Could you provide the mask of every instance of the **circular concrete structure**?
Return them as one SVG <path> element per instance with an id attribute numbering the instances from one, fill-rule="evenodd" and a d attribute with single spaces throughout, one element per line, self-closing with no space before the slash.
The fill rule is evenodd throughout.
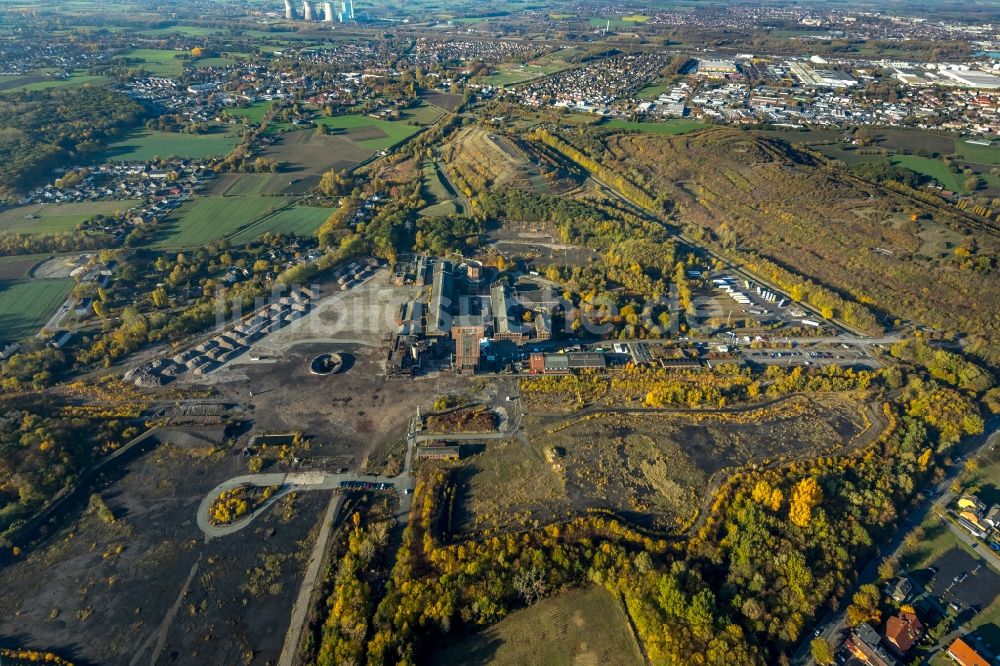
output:
<path id="1" fill-rule="evenodd" d="M 310 373 L 314 375 L 328 375 L 335 374 L 340 371 L 344 364 L 344 360 L 339 353 L 325 353 L 314 358 L 310 363 Z"/>

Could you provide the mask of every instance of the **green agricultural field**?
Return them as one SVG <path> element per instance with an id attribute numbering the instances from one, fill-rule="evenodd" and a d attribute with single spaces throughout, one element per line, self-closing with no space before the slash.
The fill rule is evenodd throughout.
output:
<path id="1" fill-rule="evenodd" d="M 44 254 L 16 255 L 0 256 L 0 283 L 18 281 L 30 276 L 30 270 L 37 266 L 54 255 Z"/>
<path id="2" fill-rule="evenodd" d="M 226 110 L 229 115 L 235 118 L 244 118 L 247 122 L 258 124 L 262 122 L 263 118 L 273 105 L 273 102 L 264 100 L 253 104 L 247 107 L 242 107 L 238 108 L 234 107 Z"/>
<path id="3" fill-rule="evenodd" d="M 215 57 L 206 57 L 200 58 L 191 62 L 191 66 L 195 68 L 206 67 L 221 67 L 235 64 L 237 59 L 221 56 Z"/>
<path id="4" fill-rule="evenodd" d="M 159 36 L 175 34 L 179 34 L 196 37 L 218 33 L 222 32 L 219 29 L 196 26 L 176 25 L 170 27 L 144 30 L 138 31 L 138 34 L 149 36 Z"/>
<path id="5" fill-rule="evenodd" d="M 241 32 L 241 35 L 258 39 L 267 39 L 278 40 L 281 45 L 292 43 L 288 40 L 305 40 L 309 39 L 306 35 L 301 35 L 293 30 L 276 30 L 272 31 L 252 30 L 245 30 Z"/>
<path id="6" fill-rule="evenodd" d="M 140 61 L 143 67 L 152 74 L 171 77 L 180 75 L 184 69 L 185 61 L 178 59 L 177 56 L 183 54 L 183 51 L 160 49 L 133 49 L 123 54 L 127 58 Z"/>
<path id="7" fill-rule="evenodd" d="M 280 173 L 276 174 L 263 173 L 259 174 L 242 173 L 244 174 L 227 174 L 218 179 L 212 189 L 212 193 L 227 196 L 237 196 L 270 195 L 281 194 L 289 184 L 289 175 Z"/>
<path id="8" fill-rule="evenodd" d="M 319 125 L 323 125 L 329 128 L 331 135 L 344 135 L 355 144 L 374 150 L 382 150 L 394 145 L 408 138 L 419 131 L 419 127 L 411 126 L 402 121 L 386 121 L 360 115 L 347 115 L 318 118 L 315 122 Z"/>
<path id="9" fill-rule="evenodd" d="M 931 178 L 947 189 L 959 192 L 962 188 L 962 176 L 954 173 L 940 160 L 912 155 L 900 155 L 890 158 L 893 164 L 904 167 L 924 176 Z"/>
<path id="10" fill-rule="evenodd" d="M 318 207 L 300 206 L 293 206 L 264 217 L 247 227 L 238 231 L 229 238 L 234 245 L 244 244 L 257 238 L 266 233 L 296 234 L 298 236 L 306 236 L 313 235 L 327 218 L 333 213 L 335 209 Z"/>
<path id="11" fill-rule="evenodd" d="M 428 104 L 421 104 L 421 105 L 403 112 L 404 122 L 408 121 L 412 121 L 416 122 L 422 126 L 430 125 L 437 121 L 443 114 L 442 109 Z"/>
<path id="12" fill-rule="evenodd" d="M 21 340 L 37 333 L 63 302 L 74 284 L 73 279 L 53 279 L 45 280 L 23 281 L 0 283 L 0 341 L 14 341 Z"/>
<path id="13" fill-rule="evenodd" d="M 496 66 L 496 72 L 484 78 L 483 82 L 492 85 L 511 85 L 530 80 L 561 71 L 571 66 L 569 59 L 579 54 L 580 50 L 574 47 L 567 47 L 544 55 L 524 65 L 513 63 L 502 63 Z"/>
<path id="14" fill-rule="evenodd" d="M 457 664 L 490 664 L 494 666 L 520 666 L 526 664 L 550 666 L 569 666 L 579 664 L 615 664 L 621 666 L 638 666 L 644 662 L 624 611 L 616 599 L 602 588 L 594 586 L 583 589 L 568 591 L 543 600 L 528 608 L 513 612 L 499 623 L 449 646 L 439 649 L 430 655 L 429 663 L 434 665 Z"/>
<path id="15" fill-rule="evenodd" d="M 208 196 L 195 198 L 183 205 L 166 220 L 161 223 L 156 237 L 153 242 L 154 247 L 165 248 L 180 248 L 204 246 L 211 242 L 234 234 L 244 228 L 252 225 L 269 212 L 286 204 L 283 198 L 251 196 L 243 197 L 224 197 Z"/>
<path id="16" fill-rule="evenodd" d="M 173 156 L 196 159 L 216 156 L 221 157 L 229 153 L 239 140 L 236 135 L 220 132 L 200 135 L 144 130 L 132 133 L 128 138 L 108 146 L 103 157 L 105 161 L 147 161 L 158 157 L 165 158 Z"/>
<path id="17" fill-rule="evenodd" d="M 995 144 L 990 146 L 985 146 L 967 143 L 965 139 L 961 139 L 955 141 L 955 153 L 959 155 L 967 161 L 978 164 L 991 165 L 1000 165 L 1000 145 Z"/>
<path id="18" fill-rule="evenodd" d="M 647 133 L 673 135 L 683 134 L 703 128 L 704 124 L 697 120 L 681 119 L 668 120 L 663 122 L 650 122 L 646 121 L 634 122 L 615 119 L 608 121 L 602 126 L 626 130 L 634 130 Z"/>
<path id="19" fill-rule="evenodd" d="M 37 204 L 4 209 L 0 209 L 0 233 L 41 234 L 65 233 L 72 231 L 81 223 L 97 215 L 109 215 L 119 211 L 125 211 L 137 205 L 138 201 L 129 200 L 127 201 L 109 201 L 54 204 Z"/>
<path id="20" fill-rule="evenodd" d="M 302 129 L 301 126 L 290 123 L 278 122 L 269 122 L 264 132 L 267 135 L 278 135 L 284 133 L 297 131 Z"/>
<path id="21" fill-rule="evenodd" d="M 538 62 L 521 65 L 516 63 L 504 63 L 497 65 L 496 72 L 484 78 L 482 82 L 492 85 L 511 85 L 527 81 L 558 72 L 569 67 L 567 63 L 549 63 L 543 64 Z"/>
<path id="22" fill-rule="evenodd" d="M 0 81 L 4 85 L 3 92 L 44 90 L 52 88 L 73 87 L 88 85 L 103 85 L 109 82 L 109 78 L 98 75 L 89 75 L 79 72 L 75 72 L 68 78 L 37 80 L 37 76 L 15 77 L 5 81 Z M 18 84 L 19 79 L 26 82 L 22 84 Z"/>
<path id="23" fill-rule="evenodd" d="M 634 28 L 638 22 L 621 19 L 592 17 L 589 24 L 593 27 L 605 28 L 610 23 L 610 28 L 621 29 Z"/>

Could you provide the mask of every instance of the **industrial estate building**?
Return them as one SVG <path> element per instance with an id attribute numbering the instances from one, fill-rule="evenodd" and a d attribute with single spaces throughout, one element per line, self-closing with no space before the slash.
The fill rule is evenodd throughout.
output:
<path id="1" fill-rule="evenodd" d="M 525 287 L 523 293 L 498 277 L 496 271 L 474 261 L 460 263 L 421 255 L 400 263 L 392 280 L 397 284 L 430 285 L 430 298 L 413 300 L 403 305 L 397 318 L 398 329 L 390 347 L 388 366 L 391 375 L 403 375 L 417 372 L 429 352 L 432 359 L 448 359 L 457 371 L 478 371 L 490 345 L 501 343 L 521 344 L 531 341 L 546 341 L 553 337 L 553 316 L 560 312 L 559 298 L 551 287 L 536 284 Z"/>
<path id="2" fill-rule="evenodd" d="M 802 62 L 789 62 L 789 71 L 806 87 L 823 87 L 842 88 L 855 86 L 859 81 L 846 72 L 827 68 L 814 68 L 809 64 Z"/>

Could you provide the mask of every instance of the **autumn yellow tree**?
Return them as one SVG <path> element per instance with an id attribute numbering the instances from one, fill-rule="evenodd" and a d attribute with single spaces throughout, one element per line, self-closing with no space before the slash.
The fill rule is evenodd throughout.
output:
<path id="1" fill-rule="evenodd" d="M 811 520 L 813 510 L 822 499 L 822 490 L 814 477 L 806 477 L 797 483 L 792 492 L 789 509 L 789 518 L 791 522 L 800 527 L 807 527 Z"/>
<path id="2" fill-rule="evenodd" d="M 755 485 L 752 491 L 752 498 L 754 502 L 767 508 L 773 511 L 778 511 L 782 505 L 783 499 L 783 495 L 780 489 L 774 488 L 765 480 L 760 480 Z"/>

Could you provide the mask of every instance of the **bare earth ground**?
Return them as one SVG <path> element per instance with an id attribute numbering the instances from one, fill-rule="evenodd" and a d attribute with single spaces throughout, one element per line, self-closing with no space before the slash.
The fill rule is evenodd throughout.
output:
<path id="1" fill-rule="evenodd" d="M 345 136 L 320 136 L 310 129 L 284 133 L 280 142 L 265 149 L 262 154 L 266 158 L 284 162 L 286 166 L 282 173 L 295 182 L 284 190 L 284 192 L 304 192 L 317 184 L 322 173 L 331 169 L 341 170 L 351 168 L 371 155 L 373 151 L 358 145 Z"/>
<path id="2" fill-rule="evenodd" d="M 0 573 L 0 641 L 53 650 L 79 664 L 147 664 L 151 662 L 185 664 L 262 664 L 276 661 L 288 623 L 291 607 L 319 515 L 328 498 L 325 493 L 307 493 L 281 504 L 240 533 L 206 543 L 194 522 L 197 503 L 215 484 L 238 473 L 242 463 L 225 448 L 163 444 L 123 466 L 122 473 L 102 491 L 118 522 L 108 526 L 93 515 L 73 516 L 43 546 Z"/>
<path id="3" fill-rule="evenodd" d="M 34 267 L 32 273 L 32 277 L 40 279 L 45 279 L 64 278 L 69 277 L 71 272 L 82 265 L 86 265 L 91 255 L 85 254 L 80 255 L 58 256 L 48 260 Z"/>
<path id="4" fill-rule="evenodd" d="M 849 448 L 880 429 L 878 423 L 867 429 L 857 401 L 837 396 L 820 396 L 813 398 L 793 398 L 772 411 L 729 415 L 669 413 L 607 413 L 560 417 L 526 416 L 524 437 L 506 442 L 487 442 L 483 451 L 464 461 L 456 472 L 460 490 L 456 504 L 455 528 L 464 531 L 542 524 L 593 507 L 605 507 L 640 525 L 671 530 L 683 530 L 697 514 L 710 489 L 729 468 L 753 462 L 762 464 L 792 458 L 832 453 Z M 563 454 L 551 462 L 546 459 L 546 449 L 558 447 Z"/>
<path id="5" fill-rule="evenodd" d="M 389 380 L 384 375 L 382 366 L 384 351 L 379 348 L 353 344 L 307 343 L 291 347 L 278 362 L 236 365 L 221 370 L 216 388 L 225 399 L 239 400 L 249 404 L 248 415 L 254 422 L 254 431 L 260 433 L 281 433 L 303 431 L 310 440 L 309 449 L 303 453 L 310 467 L 320 465 L 334 471 L 341 466 L 359 469 L 380 450 L 403 441 L 409 421 L 420 407 L 426 410 L 436 394 L 447 391 L 462 380 L 453 376 L 426 377 L 415 380 Z M 309 361 L 316 356 L 331 351 L 341 352 L 348 360 L 346 369 L 335 375 L 317 376 L 309 374 Z M 255 395 L 249 397 L 251 387 Z"/>
<path id="6" fill-rule="evenodd" d="M 183 381 L 212 385 L 224 399 L 246 404 L 256 433 L 304 431 L 310 441 L 304 465 L 335 470 L 341 466 L 359 469 L 374 457 L 383 457 L 386 450 L 402 443 L 410 420 L 420 407 L 426 411 L 437 394 L 453 391 L 465 386 L 469 379 L 448 374 L 431 374 L 411 380 L 392 380 L 385 378 L 384 365 L 387 351 L 381 347 L 382 337 L 396 326 L 394 317 L 401 303 L 420 290 L 386 287 L 387 271 L 382 270 L 369 280 L 345 292 L 330 284 L 317 285 L 322 296 L 312 313 L 256 343 L 250 353 L 204 377 L 189 377 Z M 316 355 L 329 352 L 341 352 L 346 360 L 344 369 L 335 375 L 317 376 L 309 373 L 309 363 Z M 261 360 L 251 361 L 256 354 Z"/>
<path id="7" fill-rule="evenodd" d="M 291 609 L 328 494 L 314 491 L 283 499 L 242 531 L 206 542 L 194 519 L 199 501 L 220 482 L 247 472 L 247 458 L 240 453 L 253 434 L 303 431 L 307 443 L 294 451 L 299 463 L 269 454 L 266 470 L 361 468 L 372 454 L 385 461 L 388 449 L 403 442 L 407 425 L 419 406 L 426 409 L 438 393 L 464 391 L 470 378 L 439 375 L 390 382 L 383 375 L 385 351 L 377 344 L 387 328 L 376 316 L 406 295 L 375 279 L 344 293 L 319 285 L 326 295 L 313 313 L 265 340 L 268 346 L 203 377 L 185 377 L 182 381 L 193 386 L 214 386 L 220 399 L 237 406 L 250 425 L 234 440 L 211 442 L 192 437 L 160 445 L 124 464 L 101 492 L 118 520 L 111 526 L 79 510 L 67 517 L 58 531 L 23 560 L 0 571 L 0 643 L 52 650 L 81 664 L 260 664 L 276 662 L 288 626 Z M 310 375 L 309 362 L 315 355 L 332 350 L 345 354 L 345 368 L 335 376 Z M 262 362 L 249 360 L 257 353 L 267 356 Z M 195 435 L 210 428 L 193 428 Z"/>

